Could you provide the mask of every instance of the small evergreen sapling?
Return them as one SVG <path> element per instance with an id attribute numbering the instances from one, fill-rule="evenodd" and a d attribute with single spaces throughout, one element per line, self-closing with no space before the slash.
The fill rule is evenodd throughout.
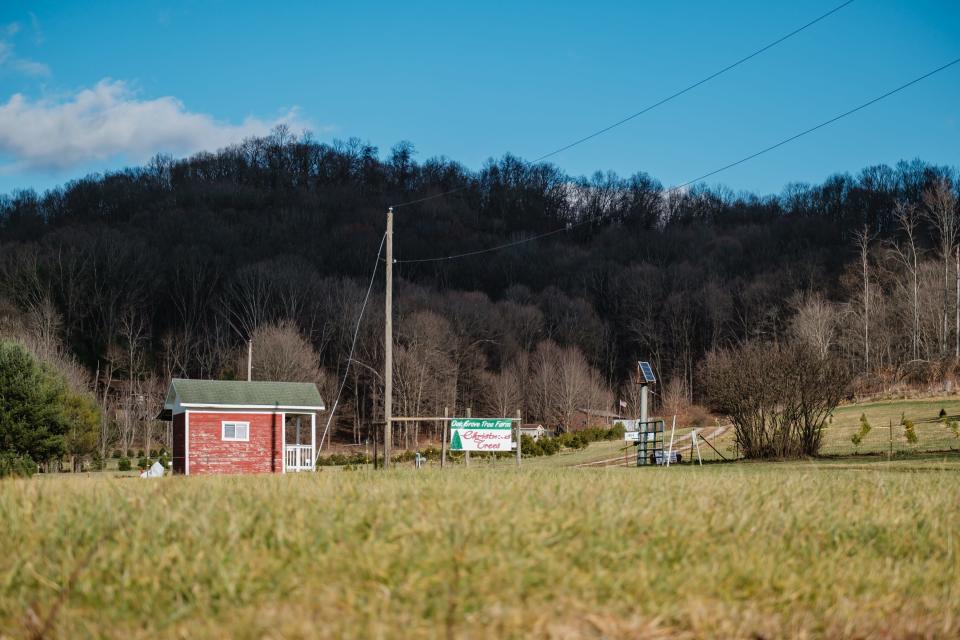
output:
<path id="1" fill-rule="evenodd" d="M 864 437 L 870 432 L 872 428 L 864 412 L 860 418 L 859 422 L 860 426 L 859 431 L 851 436 L 851 442 L 855 445 L 855 450 L 862 442 Z"/>
<path id="2" fill-rule="evenodd" d="M 913 421 L 902 417 L 901 424 L 904 428 L 904 434 L 908 443 L 915 444 L 918 442 L 918 437 L 915 429 L 915 425 Z"/>

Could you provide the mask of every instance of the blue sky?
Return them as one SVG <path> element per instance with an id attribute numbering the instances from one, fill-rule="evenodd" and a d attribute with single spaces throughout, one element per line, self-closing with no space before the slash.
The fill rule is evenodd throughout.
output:
<path id="1" fill-rule="evenodd" d="M 320 141 L 356 136 L 379 147 L 384 155 L 396 141 L 411 140 L 420 160 L 441 154 L 475 168 L 507 151 L 531 159 L 606 125 L 730 63 L 836 6 L 841 0 L 800 2 L 468 2 L 25 2 L 7 0 L 0 9 L 0 193 L 27 187 L 42 189 L 89 173 L 139 163 L 158 151 L 180 156 L 199 149 L 213 149 L 286 120 L 296 129 L 309 128 Z M 831 17 L 725 75 L 609 133 L 551 159 L 572 176 L 610 169 L 622 175 L 645 170 L 668 185 L 684 182 L 835 115 L 960 56 L 960 2 L 858 0 Z M 710 180 L 737 189 L 776 194 L 790 181 L 820 181 L 831 173 L 916 157 L 960 167 L 960 69 L 960 64 L 854 116 Z"/>

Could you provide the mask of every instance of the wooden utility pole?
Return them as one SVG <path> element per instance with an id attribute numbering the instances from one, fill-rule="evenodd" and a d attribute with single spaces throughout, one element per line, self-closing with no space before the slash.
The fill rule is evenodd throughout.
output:
<path id="1" fill-rule="evenodd" d="M 444 411 L 444 419 L 442 423 L 442 435 L 441 458 L 440 464 L 441 468 L 445 468 L 447 453 L 447 448 L 449 408 L 445 406 Z"/>
<path id="2" fill-rule="evenodd" d="M 393 208 L 389 207 L 387 212 L 386 235 L 386 286 L 385 309 L 385 343 L 384 406 L 384 469 L 388 469 L 390 465 L 392 438 L 392 371 L 393 361 L 392 320 L 393 256 Z"/>
<path id="3" fill-rule="evenodd" d="M 521 437 L 522 417 L 521 412 L 518 408 L 517 413 L 517 421 L 516 419 L 517 427 L 516 450 L 516 464 L 519 469 L 521 465 L 522 450 L 521 452 Z"/>

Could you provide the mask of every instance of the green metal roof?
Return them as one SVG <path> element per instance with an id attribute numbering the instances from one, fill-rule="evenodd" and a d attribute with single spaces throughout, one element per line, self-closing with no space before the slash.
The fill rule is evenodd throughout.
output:
<path id="1" fill-rule="evenodd" d="M 324 409 L 324 403 L 315 384 L 311 383 L 260 381 L 232 381 L 185 379 L 174 378 L 171 382 L 171 386 L 166 399 L 168 409 L 178 398 L 181 405 L 253 406 L 303 407 Z"/>

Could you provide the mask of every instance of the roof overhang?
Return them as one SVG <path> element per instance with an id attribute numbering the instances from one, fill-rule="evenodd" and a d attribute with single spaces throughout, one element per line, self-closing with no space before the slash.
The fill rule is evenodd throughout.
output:
<path id="1" fill-rule="evenodd" d="M 308 406 L 276 405 L 256 405 L 250 404 L 246 405 L 224 404 L 192 403 L 180 403 L 179 406 L 185 409 L 218 410 L 230 411 L 233 410 L 267 410 L 285 412 L 313 412 L 326 410 L 324 405 Z"/>

